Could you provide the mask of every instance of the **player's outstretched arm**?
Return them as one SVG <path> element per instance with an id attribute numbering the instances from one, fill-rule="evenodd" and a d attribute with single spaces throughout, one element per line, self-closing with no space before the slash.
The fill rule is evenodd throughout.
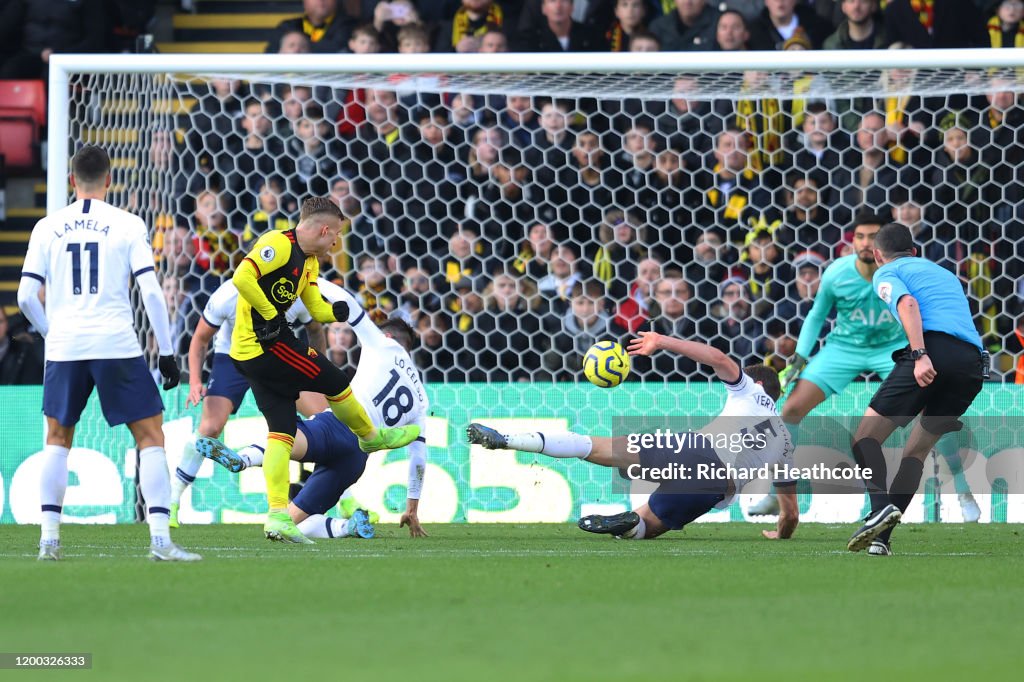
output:
<path id="1" fill-rule="evenodd" d="M 201 317 L 190 342 L 188 357 L 189 381 L 189 394 L 185 406 L 199 405 L 205 395 L 206 389 L 202 382 L 202 370 L 206 357 L 208 346 L 218 329 L 207 322 L 205 317 Z"/>
<path id="2" fill-rule="evenodd" d="M 408 525 L 411 538 L 429 536 L 420 524 L 418 517 L 418 505 L 422 490 L 426 461 L 426 446 L 424 436 L 422 435 L 416 440 L 409 444 L 409 469 L 407 507 L 400 519 L 400 528 Z M 419 422 L 422 434 L 426 434 L 426 425 L 423 421 Z"/>
<path id="3" fill-rule="evenodd" d="M 761 531 L 765 538 L 772 539 L 788 539 L 792 537 L 799 523 L 799 510 L 796 492 L 796 483 L 791 484 L 779 484 L 775 487 L 780 509 L 776 530 L 772 531 Z"/>
<path id="4" fill-rule="evenodd" d="M 639 332 L 639 337 L 631 340 L 627 350 L 630 355 L 643 355 L 648 356 L 660 350 L 664 350 L 685 356 L 699 363 L 711 366 L 719 378 L 725 382 L 734 383 L 741 377 L 740 365 L 719 350 L 707 344 L 668 337 L 654 332 Z"/>

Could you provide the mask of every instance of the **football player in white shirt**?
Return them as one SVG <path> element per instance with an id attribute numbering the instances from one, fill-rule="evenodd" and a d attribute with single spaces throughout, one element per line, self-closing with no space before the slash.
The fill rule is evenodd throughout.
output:
<path id="1" fill-rule="evenodd" d="M 320 292 L 329 303 L 345 302 L 349 309 L 348 322 L 359 339 L 361 351 L 359 365 L 351 386 L 356 398 L 366 409 L 374 425 L 391 427 L 417 424 L 424 435 L 429 404 L 422 378 L 410 355 L 416 334 L 407 323 L 395 317 L 375 326 L 354 296 L 342 288 L 322 279 L 318 281 Z M 359 448 L 356 436 L 327 409 L 311 419 L 298 421 L 292 460 L 316 463 L 315 469 L 288 507 L 289 515 L 305 536 L 310 538 L 373 537 L 374 530 L 365 510 L 356 510 L 350 520 L 330 518 L 324 515 L 338 503 L 344 491 L 357 481 L 365 467 L 367 456 Z M 409 465 L 407 507 L 400 520 L 400 527 L 408 526 L 412 537 L 426 536 L 417 516 L 426 462 L 426 439 L 421 435 L 409 445 Z M 196 444 L 198 452 L 235 472 L 261 464 L 263 446 L 252 445 L 235 452 L 213 438 L 199 438 Z"/>
<path id="2" fill-rule="evenodd" d="M 76 426 L 94 388 L 98 391 L 103 414 L 110 425 L 127 424 L 139 449 L 139 477 L 151 535 L 150 556 L 156 560 L 193 561 L 202 558 L 175 545 L 169 535 L 170 488 L 162 428 L 163 402 L 146 363 L 136 333 L 128 283 L 134 276 L 159 347 L 159 370 L 165 378 L 164 389 L 175 388 L 181 377 L 173 354 L 168 311 L 156 276 L 147 227 L 141 219 L 104 202 L 111 181 L 109 156 L 99 147 L 85 146 L 73 157 L 71 181 L 77 198 L 71 205 L 38 221 L 31 234 L 18 293 L 20 309 L 46 339 L 43 410 L 48 425 L 40 485 L 42 513 L 39 560 L 61 559 L 59 532 L 63 501 L 68 481 L 68 456 Z M 45 311 L 38 297 L 41 285 L 46 284 Z"/>
<path id="3" fill-rule="evenodd" d="M 190 343 L 188 358 L 189 376 L 189 394 L 185 406 L 203 405 L 199 426 L 186 443 L 171 484 L 170 527 L 177 528 L 181 497 L 186 489 L 193 483 L 204 458 L 195 450 L 195 440 L 201 436 L 219 437 L 229 417 L 236 412 L 251 386 L 237 369 L 229 354 L 239 292 L 232 280 L 227 280 L 216 289 L 207 302 Z M 307 416 L 323 410 L 328 403 L 320 394 L 302 393 L 296 407 Z M 300 299 L 285 314 L 289 325 L 313 325 L 319 331 L 319 323 L 315 323 Z M 212 339 L 214 355 L 208 386 L 203 387 L 202 372 L 207 350 Z"/>
<path id="4" fill-rule="evenodd" d="M 669 465 L 685 465 L 693 478 L 659 482 L 660 486 L 650 497 L 648 503 L 635 510 L 608 516 L 594 515 L 581 518 L 578 525 L 585 531 L 612 535 L 629 539 L 652 539 L 670 530 L 677 530 L 715 508 L 726 508 L 749 480 L 745 476 L 696 479 L 697 466 L 702 465 L 710 472 L 731 466 L 738 470 L 778 464 L 792 466 L 792 441 L 775 408 L 780 389 L 778 376 L 774 369 L 761 365 L 750 366 L 741 371 L 739 365 L 720 351 L 706 344 L 670 338 L 651 332 L 642 332 L 628 344 L 629 355 L 651 355 L 660 350 L 667 350 L 711 366 L 728 390 L 727 400 L 720 416 L 698 433 L 709 434 L 725 429 L 739 433 L 755 431 L 765 437 L 757 448 L 743 448 L 738 452 L 712 447 L 699 438 L 702 444 L 685 446 L 677 453 L 674 447 L 641 449 L 631 454 L 624 439 L 593 437 L 571 433 L 530 433 L 504 434 L 480 424 L 471 424 L 467 430 L 469 441 L 489 449 L 512 449 L 560 458 L 580 458 L 599 465 L 621 469 L 636 465 L 648 469 L 662 469 Z M 762 531 L 767 539 L 783 539 L 791 537 L 799 521 L 795 481 L 775 480 L 781 510 L 775 531 Z"/>

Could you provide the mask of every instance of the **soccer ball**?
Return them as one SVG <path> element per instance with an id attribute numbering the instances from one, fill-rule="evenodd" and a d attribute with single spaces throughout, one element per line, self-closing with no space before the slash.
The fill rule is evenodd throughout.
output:
<path id="1" fill-rule="evenodd" d="M 583 360 L 583 368 L 584 374 L 589 381 L 595 385 L 604 388 L 609 388 L 617 386 L 627 378 L 630 368 L 630 359 L 620 344 L 610 340 L 604 340 L 596 343 L 588 349 Z"/>

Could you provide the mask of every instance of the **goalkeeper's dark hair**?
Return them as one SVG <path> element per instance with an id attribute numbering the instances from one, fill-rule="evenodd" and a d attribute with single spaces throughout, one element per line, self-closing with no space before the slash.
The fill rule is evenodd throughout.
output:
<path id="1" fill-rule="evenodd" d="M 95 145 L 86 145 L 75 154 L 72 160 L 72 170 L 76 183 L 80 185 L 96 185 L 104 182 L 111 169 L 110 158 L 105 150 Z"/>
<path id="2" fill-rule="evenodd" d="M 302 206 L 299 218 L 300 222 L 304 221 L 315 215 L 324 215 L 330 217 L 335 217 L 341 220 L 345 220 L 340 208 L 330 197 L 311 197 L 304 200 Z"/>
<path id="3" fill-rule="evenodd" d="M 386 334 L 388 334 L 409 352 L 413 351 L 417 344 L 418 336 L 416 332 L 406 321 L 399 317 L 390 317 L 377 325 L 380 330 Z"/>
<path id="4" fill-rule="evenodd" d="M 881 215 L 865 211 L 857 214 L 854 220 L 853 225 L 854 230 L 863 225 L 876 225 L 883 226 L 890 221 Z"/>
<path id="5" fill-rule="evenodd" d="M 760 382 L 765 393 L 774 401 L 778 400 L 782 391 L 778 372 L 773 368 L 766 365 L 761 364 L 744 367 L 743 371 L 750 379 L 756 382 Z"/>

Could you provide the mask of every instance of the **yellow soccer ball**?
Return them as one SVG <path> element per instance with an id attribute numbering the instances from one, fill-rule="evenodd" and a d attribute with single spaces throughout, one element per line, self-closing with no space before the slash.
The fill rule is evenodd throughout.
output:
<path id="1" fill-rule="evenodd" d="M 629 357 L 619 343 L 609 340 L 596 342 L 586 353 L 583 360 L 583 368 L 584 374 L 589 381 L 595 385 L 604 388 L 610 388 L 620 385 L 627 377 L 630 370 L 630 362 Z"/>

